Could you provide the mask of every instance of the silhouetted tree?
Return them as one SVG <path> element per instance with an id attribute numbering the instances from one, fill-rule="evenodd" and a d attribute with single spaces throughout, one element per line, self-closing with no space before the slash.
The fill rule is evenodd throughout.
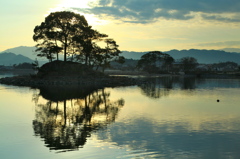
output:
<path id="1" fill-rule="evenodd" d="M 32 65 L 33 70 L 38 71 L 39 69 L 39 63 L 37 59 L 35 59 L 31 65 Z"/>
<path id="2" fill-rule="evenodd" d="M 112 39 L 105 39 L 104 41 L 106 45 L 104 48 L 99 48 L 101 47 L 95 46 L 95 48 L 94 53 L 91 60 L 97 65 L 96 69 L 100 66 L 104 72 L 105 68 L 110 67 L 110 62 L 113 61 L 123 62 L 124 58 L 121 56 L 118 55 L 122 52 L 118 49 L 119 45 L 117 45 L 116 41 Z"/>
<path id="3" fill-rule="evenodd" d="M 44 22 L 41 23 L 41 25 L 35 27 L 34 31 L 33 40 L 40 43 L 37 43 L 39 44 L 35 46 L 39 48 L 39 51 L 41 51 L 48 54 L 54 53 L 63 52 L 64 56 L 64 61 L 66 61 L 68 52 L 71 48 L 73 44 L 73 39 L 72 39 L 76 34 L 76 32 L 79 33 L 79 29 L 83 29 L 84 27 L 88 27 L 88 24 L 84 16 L 82 16 L 73 12 L 66 11 L 62 11 L 60 12 L 56 12 L 52 13 L 46 17 Z"/>
<path id="4" fill-rule="evenodd" d="M 95 42 L 93 42 L 89 41 L 89 44 L 84 43 L 89 46 L 84 47 L 87 49 L 83 49 L 83 52 L 87 52 L 88 56 L 87 54 L 88 57 L 86 57 L 86 53 L 81 54 L 76 57 L 78 61 L 86 64 L 86 63 L 90 66 L 95 67 L 97 71 L 100 66 L 104 72 L 104 69 L 110 66 L 110 62 L 113 61 L 119 62 L 120 63 L 124 63 L 124 57 L 118 55 L 122 52 L 117 48 L 119 47 L 113 39 L 106 38 L 102 37 L 101 41 L 105 43 L 102 43 L 103 46 L 105 44 L 106 46 L 102 48 Z"/>
<path id="5" fill-rule="evenodd" d="M 74 43 L 74 47 L 75 47 L 78 54 L 76 57 L 77 60 L 81 62 L 86 64 L 87 65 L 91 65 L 91 59 L 94 54 L 94 47 L 97 46 L 96 43 L 97 41 L 101 41 L 105 38 L 109 36 L 108 35 L 99 33 L 98 31 L 91 29 L 91 26 L 87 27 L 85 27 L 83 28 L 77 29 L 76 34 L 73 38 Z"/>
<path id="6" fill-rule="evenodd" d="M 54 58 L 55 60 L 54 54 L 57 54 L 57 61 L 58 59 L 58 53 L 60 53 L 62 49 L 61 47 L 55 46 L 55 44 L 51 42 L 45 41 L 43 43 L 39 44 L 36 45 L 37 49 L 34 51 L 41 52 L 36 55 L 40 57 L 46 57 L 51 63 Z"/>
<path id="7" fill-rule="evenodd" d="M 182 64 L 182 68 L 184 72 L 194 71 L 196 67 L 198 64 L 197 59 L 196 59 L 193 57 L 184 57 L 180 59 L 180 61 Z"/>
<path id="8" fill-rule="evenodd" d="M 159 72 L 161 70 L 168 71 L 170 67 L 174 61 L 174 60 L 170 55 L 162 53 L 163 52 L 157 51 L 151 51 L 150 53 L 144 54 L 138 62 L 137 67 L 143 69 L 145 71 L 150 72 L 148 73 Z"/>
<path id="9" fill-rule="evenodd" d="M 12 65 L 15 67 L 13 68 L 20 69 L 32 69 L 32 64 L 31 63 L 27 63 L 26 62 L 16 65 L 17 64 Z"/>
<path id="10" fill-rule="evenodd" d="M 41 51 L 37 56 L 45 57 L 51 61 L 55 58 L 56 53 L 58 61 L 58 54 L 63 52 L 64 56 L 64 61 L 67 61 L 67 56 L 71 56 L 71 61 L 75 60 L 89 66 L 95 66 L 104 68 L 108 67 L 111 60 L 118 60 L 120 52 L 116 43 L 113 39 L 108 38 L 107 39 L 108 35 L 100 33 L 97 31 L 92 29 L 92 27 L 88 25 L 87 21 L 84 16 L 82 16 L 73 12 L 65 11 L 61 12 L 56 12 L 52 13 L 46 17 L 44 22 L 41 23 L 41 25 L 35 27 L 34 31 L 33 40 L 38 42 L 36 51 Z M 107 45 L 102 49 L 98 44 L 98 42 L 103 42 Z"/>

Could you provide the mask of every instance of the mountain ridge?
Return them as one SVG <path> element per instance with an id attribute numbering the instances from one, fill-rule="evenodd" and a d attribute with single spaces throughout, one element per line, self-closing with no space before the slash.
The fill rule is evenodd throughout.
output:
<path id="1" fill-rule="evenodd" d="M 0 54 L 6 52 L 8 52 L 13 53 L 17 55 L 20 54 L 29 58 L 33 60 L 36 58 L 37 58 L 37 52 L 35 52 L 36 47 L 24 46 L 20 46 L 12 48 L 11 48 L 4 51 L 0 52 Z"/>
<path id="2" fill-rule="evenodd" d="M 240 53 L 232 52 L 227 52 L 223 50 L 201 50 L 197 49 L 181 50 L 177 50 L 175 49 L 173 50 L 162 52 L 168 54 L 174 58 L 176 60 L 180 59 L 183 57 L 192 57 L 196 58 L 199 63 L 208 64 L 214 63 L 225 62 L 229 61 L 238 63 L 239 65 L 240 63 Z M 141 58 L 141 56 L 149 52 L 138 52 L 130 51 L 132 52 L 127 51 L 123 51 L 122 55 L 126 58 L 131 59 L 137 60 Z"/>
<path id="3" fill-rule="evenodd" d="M 3 52 L 5 53 L 0 53 L 0 65 L 9 66 L 16 64 L 24 63 L 24 62 L 28 63 L 32 63 L 33 61 L 33 60 L 25 56 L 18 54 L 20 55 L 13 54 L 15 53 L 7 52 Z"/>
<path id="4" fill-rule="evenodd" d="M 199 63 L 207 64 L 214 63 L 225 62 L 229 61 L 234 62 L 240 64 L 240 49 L 236 48 L 225 48 L 227 49 L 216 50 L 196 49 L 182 50 L 178 50 L 174 49 L 169 51 L 165 51 L 162 53 L 166 53 L 170 55 L 176 60 L 181 59 L 179 58 L 190 56 L 188 57 L 193 57 L 197 59 Z M 0 55 L 5 52 L 9 52 L 13 53 L 17 55 L 22 55 L 27 57 L 33 60 L 38 59 L 38 61 L 43 61 L 47 62 L 48 61 L 44 58 L 37 57 L 37 52 L 35 52 L 35 47 L 24 46 L 20 46 L 14 48 L 8 49 L 2 52 L 0 52 Z M 141 58 L 141 56 L 149 52 L 149 51 L 142 52 L 130 51 L 122 51 L 121 55 L 128 59 L 132 59 L 137 60 Z"/>

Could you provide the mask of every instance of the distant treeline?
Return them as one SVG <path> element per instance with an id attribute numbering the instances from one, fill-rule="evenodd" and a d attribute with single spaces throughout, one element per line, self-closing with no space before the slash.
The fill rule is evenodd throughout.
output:
<path id="1" fill-rule="evenodd" d="M 14 63 L 13 68 L 18 69 L 32 69 L 33 67 L 34 66 L 30 63 L 28 63 L 24 62 L 24 63 L 19 64 L 15 64 Z"/>
<path id="2" fill-rule="evenodd" d="M 171 56 L 176 60 L 180 59 L 184 57 L 194 57 L 199 63 L 204 64 L 210 64 L 223 62 L 227 62 L 229 61 L 234 62 L 238 64 L 240 64 L 240 53 L 226 52 L 227 51 L 217 50 L 205 50 L 192 49 L 188 50 L 176 50 L 166 51 L 162 53 L 168 54 Z M 126 51 L 122 51 L 122 56 L 123 56 L 127 59 L 131 59 L 138 60 L 142 57 L 141 56 L 149 52 L 142 52 Z"/>

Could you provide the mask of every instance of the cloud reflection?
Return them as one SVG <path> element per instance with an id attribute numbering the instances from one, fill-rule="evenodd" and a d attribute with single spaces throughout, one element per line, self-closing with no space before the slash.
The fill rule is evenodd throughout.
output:
<path id="1" fill-rule="evenodd" d="M 187 158 L 227 158 L 225 157 L 239 158 L 240 154 L 236 150 L 240 148 L 240 135 L 238 131 L 240 129 L 238 121 L 238 118 L 232 118 L 232 120 L 224 121 L 225 120 L 206 122 L 202 122 L 198 130 L 192 128 L 190 123 L 186 121 L 167 121 L 158 123 L 158 122 L 143 117 L 141 118 L 135 118 L 135 120 L 128 121 L 117 123 L 114 127 L 110 127 L 109 134 L 103 133 L 97 133 L 98 140 L 109 141 L 116 143 L 121 147 L 127 147 L 133 152 L 142 157 L 165 158 L 180 158 L 184 156 Z M 144 152 L 138 150 L 145 150 L 145 154 Z"/>

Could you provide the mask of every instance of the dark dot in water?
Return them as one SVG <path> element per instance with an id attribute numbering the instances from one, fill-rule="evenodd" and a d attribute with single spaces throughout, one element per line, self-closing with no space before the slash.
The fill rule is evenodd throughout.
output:
<path id="1" fill-rule="evenodd" d="M 220 102 L 219 98 L 218 100 L 217 98 L 217 102 Z"/>

